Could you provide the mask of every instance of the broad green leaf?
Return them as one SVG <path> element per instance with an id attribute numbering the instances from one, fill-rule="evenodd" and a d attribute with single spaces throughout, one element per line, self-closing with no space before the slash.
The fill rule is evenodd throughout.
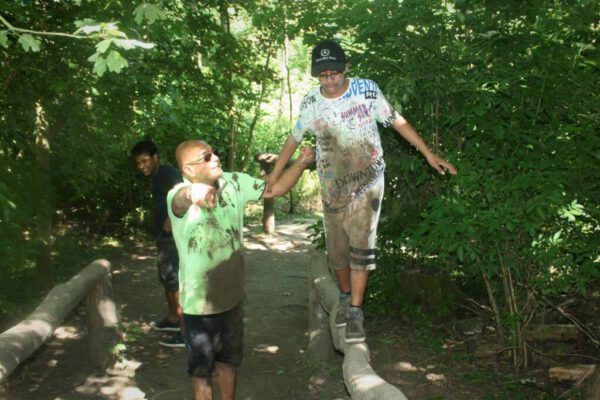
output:
<path id="1" fill-rule="evenodd" d="M 135 48 L 135 46 L 134 45 L 130 43 L 130 40 L 122 39 L 115 39 L 114 41 L 115 45 L 125 50 L 129 50 Z"/>
<path id="2" fill-rule="evenodd" d="M 89 60 L 87 61 L 95 62 L 100 56 L 101 58 L 101 54 L 97 52 L 95 53 L 87 59 Z"/>
<path id="3" fill-rule="evenodd" d="M 98 53 L 105 53 L 113 42 L 113 39 L 106 39 L 100 42 L 96 45 L 96 49 Z"/>
<path id="4" fill-rule="evenodd" d="M 19 42 L 22 46 L 25 51 L 28 52 L 30 51 L 37 52 L 40 50 L 40 46 L 41 42 L 30 34 L 24 34 L 19 37 Z"/>
<path id="5" fill-rule="evenodd" d="M 91 20 L 84 20 L 88 22 L 88 23 L 80 25 L 77 23 L 83 21 L 76 21 L 76 25 L 80 26 L 79 27 L 74 33 L 76 35 L 82 32 L 88 35 L 92 33 L 94 33 L 101 32 L 102 28 L 101 25 L 97 24 L 95 21 Z"/>
<path id="6" fill-rule="evenodd" d="M 559 230 L 553 235 L 552 241 L 556 242 L 560 237 L 562 232 L 563 231 Z"/>
<path id="7" fill-rule="evenodd" d="M 109 71 L 113 72 L 120 73 L 122 69 L 128 66 L 128 62 L 125 58 L 124 59 L 118 51 L 111 50 L 106 58 L 106 63 Z"/>
<path id="8" fill-rule="evenodd" d="M 457 254 L 458 258 L 461 262 L 464 262 L 464 249 L 462 245 L 460 245 L 457 250 Z"/>
<path id="9" fill-rule="evenodd" d="M 88 25 L 97 25 L 97 23 L 95 20 L 88 18 L 86 18 L 82 20 L 76 20 L 74 23 L 76 27 L 81 28 Z"/>
<path id="10" fill-rule="evenodd" d="M 139 47 L 147 49 L 151 49 L 154 47 L 154 43 L 142 42 L 137 40 L 131 39 L 115 39 L 114 42 L 117 46 L 122 48 L 126 50 L 128 50 L 132 49 L 136 47 Z"/>
<path id="11" fill-rule="evenodd" d="M 126 35 L 118 28 L 118 24 L 114 22 L 110 22 L 112 23 L 105 23 L 101 24 L 102 29 L 102 33 L 106 34 L 107 35 L 115 37 L 126 38 Z"/>
<path id="12" fill-rule="evenodd" d="M 166 14 L 157 6 L 153 4 L 143 3 L 136 8 L 133 13 L 135 16 L 135 20 L 140 26 L 145 18 L 149 25 L 153 23 L 158 20 L 166 18 Z"/>
<path id="13" fill-rule="evenodd" d="M 130 40 L 126 40 L 134 46 L 146 49 L 150 49 L 154 48 L 155 44 L 153 43 L 146 42 L 142 42 L 137 40 L 129 39 Z"/>
<path id="14" fill-rule="evenodd" d="M 8 35 L 8 31 L 6 30 L 2 30 L 4 31 L 0 31 L 0 46 L 7 48 L 9 45 Z"/>
<path id="15" fill-rule="evenodd" d="M 106 62 L 104 58 L 100 56 L 96 56 L 93 71 L 96 75 L 101 76 L 103 75 L 107 68 Z"/>

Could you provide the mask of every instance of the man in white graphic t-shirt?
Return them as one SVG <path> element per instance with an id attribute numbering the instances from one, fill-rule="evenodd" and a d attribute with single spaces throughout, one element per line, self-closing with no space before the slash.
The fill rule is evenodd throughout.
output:
<path id="1" fill-rule="evenodd" d="M 322 194 L 328 263 L 336 274 L 340 291 L 339 305 L 335 319 L 337 327 L 346 326 L 345 340 L 348 344 L 365 341 L 362 307 L 369 271 L 375 269 L 376 251 L 375 241 L 384 189 L 384 162 L 378 123 L 386 127 L 392 126 L 401 136 L 417 148 L 433 168 L 443 175 L 446 171 L 453 175 L 457 172 L 453 165 L 433 154 L 415 130 L 387 101 L 376 83 L 372 80 L 346 77 L 347 65 L 345 53 L 339 44 L 331 40 L 323 40 L 312 51 L 311 75 L 319 79 L 320 85 L 306 94 L 301 104 L 299 118 L 292 133 L 287 139 L 277 162 L 268 180 L 268 188 L 276 180 L 306 134 L 313 133 L 317 139 L 317 168 Z"/>

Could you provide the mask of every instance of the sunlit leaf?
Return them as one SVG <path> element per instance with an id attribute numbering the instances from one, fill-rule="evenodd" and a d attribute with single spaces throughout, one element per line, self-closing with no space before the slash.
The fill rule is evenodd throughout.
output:
<path id="1" fill-rule="evenodd" d="M 143 3 L 136 8 L 133 13 L 134 14 L 136 23 L 141 25 L 144 19 L 150 24 L 151 24 L 158 20 L 165 19 L 166 15 L 159 7 L 153 4 Z"/>
<path id="2" fill-rule="evenodd" d="M 113 42 L 113 39 L 106 39 L 100 42 L 96 45 L 96 49 L 98 53 L 105 53 Z"/>
<path id="3" fill-rule="evenodd" d="M 115 39 L 114 41 L 115 45 L 125 50 L 129 50 L 135 48 L 135 46 L 134 45 L 130 43 L 130 40 L 122 39 Z"/>
<path id="4" fill-rule="evenodd" d="M 140 47 L 146 49 L 150 49 L 154 48 L 155 44 L 153 43 L 146 42 L 142 42 L 137 40 L 128 40 L 132 45 L 136 47 Z"/>
<path id="5" fill-rule="evenodd" d="M 0 31 L 0 46 L 7 48 L 9 45 L 8 35 L 8 31 L 6 30 L 2 30 L 4 31 Z"/>
<path id="6" fill-rule="evenodd" d="M 105 23 L 101 24 L 103 34 L 115 37 L 124 38 L 126 38 L 126 34 L 119 29 L 117 23 L 113 22 L 109 23 Z"/>
<path id="7" fill-rule="evenodd" d="M 142 42 L 137 40 L 129 39 L 115 39 L 114 42 L 117 46 L 126 50 L 129 50 L 134 48 L 139 47 L 147 49 L 150 49 L 154 47 L 153 43 Z"/>
<path id="8" fill-rule="evenodd" d="M 91 20 L 86 20 L 92 23 L 93 25 L 88 24 L 82 25 L 76 30 L 74 34 L 76 35 L 82 32 L 88 35 L 92 33 L 100 32 L 102 29 L 100 25 L 96 24 L 96 22 Z M 78 20 L 76 23 L 77 26 L 77 22 L 80 22 Z"/>
<path id="9" fill-rule="evenodd" d="M 95 61 L 93 71 L 96 75 L 101 76 L 103 75 L 107 68 L 106 60 L 103 57 L 99 56 L 95 58 Z"/>
<path id="10" fill-rule="evenodd" d="M 87 61 L 95 62 L 100 56 L 101 58 L 101 54 L 97 52 L 95 53 L 87 59 L 89 60 Z"/>
<path id="11" fill-rule="evenodd" d="M 22 46 L 25 51 L 28 52 L 30 51 L 37 52 L 41 49 L 40 48 L 41 41 L 29 34 L 24 34 L 19 37 L 19 42 Z"/>
<path id="12" fill-rule="evenodd" d="M 122 69 L 128 66 L 128 62 L 125 58 L 124 59 L 118 51 L 111 50 L 106 58 L 106 64 L 109 71 L 113 72 L 120 73 Z"/>
<path id="13" fill-rule="evenodd" d="M 94 20 L 89 18 L 86 18 L 82 20 L 76 20 L 74 23 L 76 27 L 81 28 L 87 25 L 95 25 L 98 23 Z"/>

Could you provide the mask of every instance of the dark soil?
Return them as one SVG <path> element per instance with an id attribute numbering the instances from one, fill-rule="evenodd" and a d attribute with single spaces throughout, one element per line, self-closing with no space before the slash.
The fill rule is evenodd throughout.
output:
<path id="1" fill-rule="evenodd" d="M 83 311 L 79 309 L 54 333 L 54 337 L 7 379 L 0 389 L 0 400 L 141 399 L 179 400 L 192 399 L 190 380 L 186 373 L 185 349 L 170 349 L 159 346 L 158 340 L 168 335 L 150 330 L 148 323 L 163 316 L 165 302 L 161 287 L 156 279 L 154 246 L 148 242 L 119 252 L 111 261 L 113 269 L 113 290 L 121 315 L 124 347 L 120 353 L 118 362 L 106 371 L 94 371 L 88 364 Z M 318 362 L 306 356 L 308 311 L 307 304 L 308 283 L 307 268 L 312 250 L 307 239 L 309 222 L 278 223 L 277 234 L 272 236 L 261 235 L 258 225 L 246 228 L 247 296 L 245 307 L 245 354 L 243 363 L 238 372 L 238 399 L 248 400 L 303 399 L 349 399 L 342 378 L 342 354 Z M 400 389 L 410 400 L 443 399 L 551 399 L 578 399 L 569 386 L 549 386 L 547 382 L 547 365 L 542 365 L 523 374 L 516 375 L 496 344 L 494 333 L 483 324 L 483 329 L 471 336 L 458 334 L 450 327 L 446 328 L 447 335 L 432 335 L 430 331 L 399 320 L 368 316 L 366 323 L 372 366 L 379 375 Z"/>

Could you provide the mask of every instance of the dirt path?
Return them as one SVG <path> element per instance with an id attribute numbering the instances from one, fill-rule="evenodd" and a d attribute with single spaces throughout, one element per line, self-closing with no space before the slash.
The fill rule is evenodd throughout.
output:
<path id="1" fill-rule="evenodd" d="M 102 254 L 113 264 L 113 286 L 125 334 L 120 362 L 105 373 L 96 373 L 88 364 L 83 309 L 77 309 L 64 325 L 55 331 L 54 338 L 10 376 L 6 383 L 0 386 L 0 400 L 95 400 L 99 399 L 156 400 L 192 400 L 191 382 L 186 372 L 185 349 L 162 348 L 157 341 L 169 335 L 151 330 L 148 323 L 163 316 L 165 305 L 162 289 L 156 278 L 156 250 L 150 242 L 127 248 L 115 244 L 113 254 Z M 245 353 L 243 363 L 238 373 L 238 400 L 349 400 L 342 379 L 342 355 L 336 355 L 328 360 L 310 361 L 305 352 L 307 346 L 308 284 L 307 270 L 312 250 L 307 238 L 309 222 L 278 223 L 277 234 L 272 236 L 261 235 L 259 226 L 251 225 L 245 230 L 247 293 L 245 305 Z M 410 400 L 443 399 L 447 400 L 520 398 L 537 399 L 539 393 L 522 395 L 522 387 L 504 385 L 502 381 L 516 382 L 505 366 L 500 371 L 497 357 L 475 358 L 473 352 L 466 350 L 466 339 L 449 337 L 435 346 L 426 328 L 416 329 L 400 320 L 369 314 L 366 321 L 367 342 L 371 352 L 371 365 L 382 378 L 400 388 Z"/>
<path id="2" fill-rule="evenodd" d="M 85 317 L 80 309 L 55 333 L 55 338 L 11 376 L 8 383 L 0 389 L 0 400 L 50 399 L 128 399 L 179 400 L 192 399 L 191 385 L 185 370 L 185 349 L 170 349 L 159 346 L 158 342 L 165 334 L 150 330 L 148 322 L 162 316 L 165 301 L 155 273 L 155 249 L 147 244 L 126 251 L 110 260 L 113 265 L 113 287 L 127 338 L 122 362 L 106 374 L 96 374 L 87 364 L 84 330 Z M 276 236 L 262 235 L 258 226 L 250 226 L 246 229 L 247 295 L 245 306 L 245 354 L 238 381 L 238 399 L 249 400 L 298 399 L 321 398 L 314 390 L 310 394 L 308 382 L 316 367 L 307 364 L 304 350 L 307 345 L 307 269 L 311 250 L 307 236 L 308 222 L 300 223 L 279 223 Z M 328 398 L 346 398 L 341 379 L 335 372 L 339 379 L 328 388 Z"/>

